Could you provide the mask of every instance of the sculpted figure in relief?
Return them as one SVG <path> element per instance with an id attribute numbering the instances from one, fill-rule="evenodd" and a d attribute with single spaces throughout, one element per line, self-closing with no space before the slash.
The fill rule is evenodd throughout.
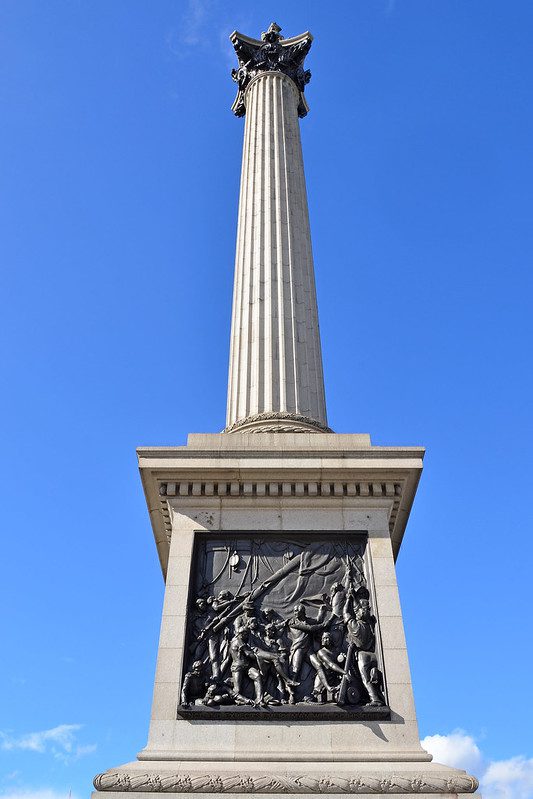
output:
<path id="1" fill-rule="evenodd" d="M 321 646 L 316 653 L 310 654 L 310 659 L 311 663 L 315 669 L 316 673 L 313 689 L 310 699 L 323 702 L 325 693 L 329 693 L 332 698 L 336 698 L 339 685 L 332 686 L 328 681 L 334 675 L 339 675 L 344 676 L 345 671 L 336 660 L 332 647 L 332 637 L 330 633 L 326 632 L 322 634 L 321 642 Z M 345 658 L 341 658 L 342 663 Z"/>
<path id="2" fill-rule="evenodd" d="M 195 700 L 203 697 L 209 684 L 207 681 L 203 672 L 203 665 L 202 661 L 198 660 L 193 663 L 190 671 L 185 674 L 181 692 L 181 704 L 186 707 Z"/>
<path id="3" fill-rule="evenodd" d="M 291 643 L 289 656 L 292 673 L 295 679 L 298 679 L 303 665 L 308 657 L 312 647 L 313 641 L 313 634 L 323 630 L 326 625 L 319 617 L 314 623 L 307 618 L 304 604 L 299 604 L 294 607 L 293 615 L 288 622 L 288 632 Z M 325 606 L 322 606 L 320 613 L 325 610 Z"/>
<path id="4" fill-rule="evenodd" d="M 237 703 L 244 704 L 253 704 L 260 705 L 262 702 L 262 683 L 259 669 L 253 664 L 257 662 L 254 651 L 250 647 L 248 643 L 249 633 L 246 628 L 241 627 L 236 632 L 230 643 L 230 653 L 232 662 L 231 669 L 233 688 L 233 695 Z M 253 682 L 255 697 L 255 702 L 246 697 L 243 692 L 244 690 L 246 676 Z"/>
<path id="5" fill-rule="evenodd" d="M 195 651 L 198 657 L 206 651 L 211 667 L 211 675 L 214 680 L 220 679 L 229 662 L 228 650 L 230 631 L 230 627 L 224 627 L 220 630 L 215 629 L 223 613 L 236 601 L 230 591 L 221 591 L 217 597 L 210 597 L 206 599 L 198 598 L 196 604 L 199 615 L 195 623 L 196 629 L 200 628 L 196 634 L 197 647 Z"/>
<path id="6" fill-rule="evenodd" d="M 299 685 L 298 681 L 291 679 L 288 672 L 288 666 L 287 651 L 271 627 L 268 631 L 260 629 L 258 621 L 254 618 L 249 628 L 249 641 L 256 658 L 258 668 L 264 685 L 270 676 L 276 680 L 279 697 L 278 704 L 285 701 L 285 696 L 288 695 L 288 701 L 293 704 L 295 700 L 293 689 Z M 267 701 L 263 693 L 263 699 L 268 703 L 273 703 L 272 699 Z"/>
<path id="7" fill-rule="evenodd" d="M 369 601 L 365 598 L 359 599 L 354 607 L 354 597 L 351 593 L 347 598 L 343 613 L 346 624 L 349 648 L 348 653 L 348 661 L 351 654 L 356 662 L 362 682 L 370 698 L 369 706 L 381 706 L 385 704 L 384 697 L 381 690 L 382 676 L 378 668 L 377 660 L 375 652 L 375 635 L 374 631 L 376 620 L 371 611 Z"/>

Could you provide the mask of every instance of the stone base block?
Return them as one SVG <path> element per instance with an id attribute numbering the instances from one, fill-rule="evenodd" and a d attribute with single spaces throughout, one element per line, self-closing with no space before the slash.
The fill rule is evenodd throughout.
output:
<path id="1" fill-rule="evenodd" d="M 318 794 L 351 794 L 361 799 L 392 796 L 413 797 L 420 799 L 459 799 L 467 794 L 472 797 L 478 786 L 477 780 L 463 771 L 432 763 L 406 763 L 398 762 L 366 763 L 304 763 L 239 763 L 167 761 L 142 761 L 128 764 L 98 775 L 93 782 L 97 790 L 92 794 L 92 799 L 124 799 L 125 792 L 136 799 L 152 799 L 154 794 L 165 794 L 175 798 L 193 794 L 199 799 L 216 794 L 222 794 L 229 799 L 247 794 L 280 795 L 284 797 L 314 797 Z"/>
<path id="2" fill-rule="evenodd" d="M 462 794 L 452 793 L 411 793 L 400 794 L 405 799 L 433 799 L 437 796 L 441 799 L 457 799 Z M 390 793 L 372 793 L 357 793 L 358 799 L 385 799 L 394 795 Z M 132 799 L 153 799 L 155 792 L 137 791 L 128 791 L 128 796 Z M 316 794 L 283 794 L 284 799 L 303 799 L 312 797 L 316 797 Z M 105 799 L 124 799 L 124 793 L 115 791 L 106 792 L 105 793 Z M 186 795 L 182 793 L 163 791 L 164 795 L 170 799 L 177 799 Z M 236 799 L 242 797 L 242 793 L 224 793 L 225 799 Z M 194 795 L 198 799 L 211 799 L 213 792 L 208 793 L 198 793 Z M 482 799 L 481 794 L 476 793 L 474 794 L 469 794 L 469 799 Z M 93 792 L 90 799 L 94 799 L 100 793 L 100 797 L 104 796 L 100 792 Z"/>
<path id="3" fill-rule="evenodd" d="M 460 795 L 456 793 L 409 793 L 400 795 L 405 799 L 433 799 L 437 796 L 441 799 L 457 799 Z M 358 793 L 358 799 L 385 799 L 393 794 L 387 793 Z M 153 799 L 154 792 L 147 792 L 129 791 L 128 796 L 132 799 Z M 124 799 L 124 793 L 115 791 L 105 792 L 105 799 Z M 316 794 L 283 794 L 284 799 L 304 799 L 307 797 L 316 796 Z M 173 792 L 164 791 L 164 795 L 172 799 L 178 799 L 186 794 Z M 211 799 L 214 793 L 199 793 L 194 795 L 199 799 Z M 242 797 L 242 794 L 234 793 L 227 793 L 223 795 L 227 799 L 236 799 Z M 470 799 L 482 799 L 481 794 L 469 794 Z M 91 798 L 98 797 L 99 792 L 92 792 Z"/>

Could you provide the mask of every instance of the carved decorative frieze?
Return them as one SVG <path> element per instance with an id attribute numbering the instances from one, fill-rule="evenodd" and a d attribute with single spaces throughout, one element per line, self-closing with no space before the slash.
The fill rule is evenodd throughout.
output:
<path id="1" fill-rule="evenodd" d="M 306 83 L 310 81 L 311 73 L 303 67 L 304 60 L 311 47 L 312 37 L 308 32 L 287 40 L 280 35 L 281 28 L 274 21 L 265 32 L 261 33 L 261 41 L 243 35 L 235 31 L 230 37 L 238 59 L 239 67 L 232 70 L 232 77 L 239 87 L 232 109 L 236 116 L 244 116 L 246 112 L 245 101 L 245 91 L 252 78 L 263 72 L 280 72 L 288 76 L 296 86 L 300 94 L 298 113 L 300 117 L 306 116 L 308 109 L 303 96 Z"/>
<path id="2" fill-rule="evenodd" d="M 478 780 L 466 774 L 449 777 L 434 774 L 430 776 L 415 773 L 386 776 L 382 773 L 353 774 L 349 776 L 300 774 L 272 776 L 255 773 L 249 774 L 156 773 L 152 772 L 136 773 L 116 771 L 110 771 L 96 776 L 94 783 L 96 789 L 102 791 L 125 791 L 194 793 L 283 794 L 405 794 L 413 793 L 438 794 L 466 794 L 475 792 L 478 787 Z"/>
<path id="3" fill-rule="evenodd" d="M 313 432 L 332 433 L 333 431 L 327 426 L 309 417 L 293 413 L 278 411 L 273 412 L 266 412 L 240 419 L 222 432 L 249 432 L 254 433 L 271 432 Z"/>
<path id="4" fill-rule="evenodd" d="M 178 715 L 197 717 L 260 718 L 330 717 L 353 715 L 368 718 L 387 718 L 389 714 L 385 699 L 376 627 L 365 561 L 366 536 L 357 534 L 328 535 L 326 539 L 319 534 L 262 533 L 221 536 L 196 535 L 191 576 L 192 590 L 188 614 L 183 683 Z"/>

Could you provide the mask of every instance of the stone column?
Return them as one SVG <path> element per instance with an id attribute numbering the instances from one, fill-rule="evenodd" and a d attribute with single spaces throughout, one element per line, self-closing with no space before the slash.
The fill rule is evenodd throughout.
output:
<path id="1" fill-rule="evenodd" d="M 233 110 L 239 115 L 246 115 L 243 152 L 234 287 L 226 430 L 326 430 L 327 426 L 320 338 L 305 180 L 298 117 L 308 112 L 302 92 L 310 74 L 303 72 L 302 63 L 311 41 L 309 34 L 282 41 L 277 26 L 271 27 L 261 42 L 234 34 L 234 41 L 241 65 L 235 76 L 240 90 Z"/>

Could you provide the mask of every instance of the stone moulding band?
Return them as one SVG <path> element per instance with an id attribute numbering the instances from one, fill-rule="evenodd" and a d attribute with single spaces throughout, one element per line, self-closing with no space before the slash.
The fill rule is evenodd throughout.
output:
<path id="1" fill-rule="evenodd" d="M 251 78 L 245 89 L 244 94 L 246 97 L 246 93 L 253 83 L 268 76 L 273 77 L 272 78 L 286 81 L 291 87 L 294 92 L 296 98 L 299 99 L 300 95 L 300 91 L 292 79 L 285 73 L 278 71 L 271 70 L 260 72 Z"/>
<path id="2" fill-rule="evenodd" d="M 185 480 L 178 482 L 160 482 L 159 487 L 161 513 L 165 528 L 168 543 L 170 543 L 172 529 L 171 516 L 168 501 L 175 497 L 179 500 L 185 498 L 189 500 L 198 497 L 226 497 L 234 499 L 259 498 L 267 499 L 281 497 L 295 499 L 304 497 L 314 499 L 338 499 L 344 497 L 383 498 L 392 498 L 393 504 L 389 518 L 389 528 L 392 536 L 403 490 L 402 484 L 398 482 L 325 482 L 312 481 L 298 482 L 275 480 L 268 482 L 242 481 L 197 481 Z"/>
<path id="3" fill-rule="evenodd" d="M 374 482 L 306 481 L 298 482 L 278 480 L 260 482 L 252 481 L 194 481 L 187 480 L 178 482 L 160 482 L 159 487 L 160 497 L 208 497 L 212 496 L 249 497 L 339 497 L 362 497 L 379 498 L 384 497 L 398 499 L 402 496 L 402 484 L 398 482 Z"/>
<path id="4" fill-rule="evenodd" d="M 187 774 L 147 772 L 137 773 L 114 771 L 97 775 L 93 783 L 98 791 L 125 791 L 201 793 L 278 794 L 308 793 L 327 794 L 399 794 L 420 793 L 441 794 L 474 793 L 478 786 L 478 781 L 470 775 L 436 776 L 413 774 L 384 776 L 378 773 L 343 777 L 339 776 L 299 774 L 278 776 L 255 774 L 242 775 L 234 774 Z"/>
<path id="5" fill-rule="evenodd" d="M 249 432 L 253 433 L 264 432 L 319 432 L 332 433 L 333 431 L 327 426 L 309 417 L 300 414 L 296 414 L 288 412 L 276 411 L 278 412 L 266 412 L 250 416 L 237 421 L 223 431 L 224 433 L 237 432 Z"/>

